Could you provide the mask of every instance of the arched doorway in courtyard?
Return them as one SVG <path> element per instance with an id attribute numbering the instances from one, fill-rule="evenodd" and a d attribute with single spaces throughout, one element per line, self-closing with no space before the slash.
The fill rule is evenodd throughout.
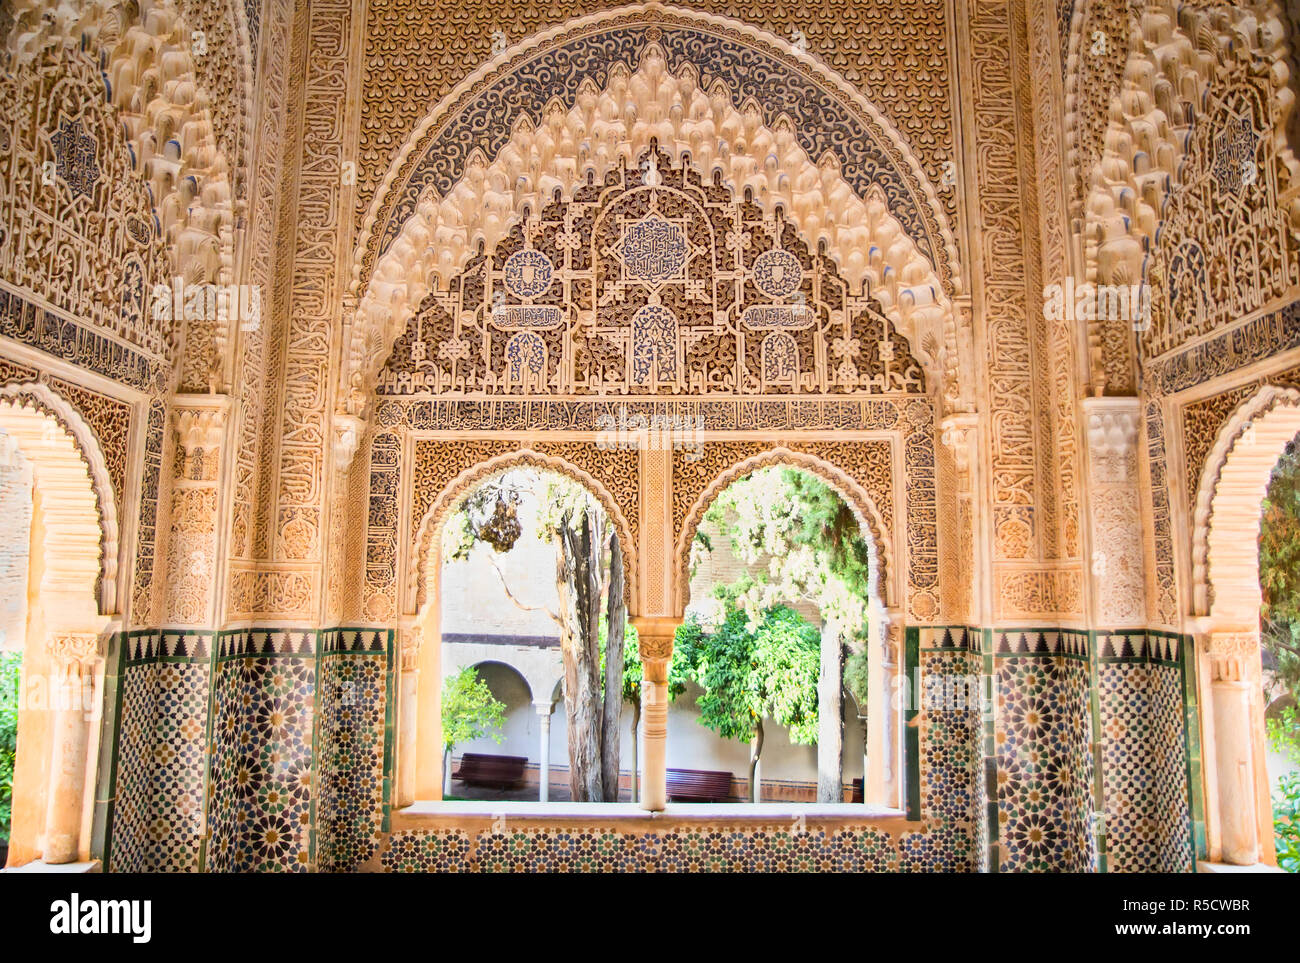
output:
<path id="1" fill-rule="evenodd" d="M 1261 511 L 1275 468 L 1288 445 L 1300 434 L 1300 391 L 1266 385 L 1241 404 L 1221 428 L 1201 476 L 1193 522 L 1193 579 L 1195 615 L 1200 638 L 1197 667 L 1200 696 L 1207 829 L 1210 859 L 1238 865 L 1276 864 L 1267 759 L 1260 616 L 1263 602 L 1260 578 Z"/>
<path id="2" fill-rule="evenodd" d="M 719 471 L 782 445 L 837 465 L 879 510 L 873 526 L 893 652 L 901 651 L 901 624 L 934 624 L 941 619 L 938 417 L 944 400 L 958 402 L 957 330 L 969 319 L 953 308 L 962 284 L 955 243 L 925 175 L 891 126 L 861 97 L 842 98 L 834 80 L 735 23 L 675 10 L 630 11 L 575 20 L 572 30 L 530 40 L 539 56 L 567 56 L 598 38 L 627 37 L 607 70 L 573 73 L 576 101 L 555 96 L 536 115 L 492 128 L 495 147 L 450 158 L 442 146 L 488 102 L 473 90 L 439 105 L 412 137 L 358 240 L 339 416 L 367 435 L 370 479 L 366 572 L 357 607 L 366 625 L 397 621 L 401 641 L 397 802 L 436 798 L 441 780 L 422 768 L 437 750 L 424 745 L 437 696 L 429 683 L 442 620 L 431 584 L 429 533 L 481 465 L 527 452 L 579 466 L 617 508 L 631 615 L 644 667 L 644 808 L 663 809 L 665 717 L 673 638 L 687 601 L 681 540 L 693 507 Z M 803 91 L 769 117 L 747 92 L 752 73 L 720 62 L 706 80 L 693 61 L 690 37 L 716 34 L 772 60 L 772 71 Z M 869 173 L 836 150 L 844 129 L 879 151 Z M 485 84 L 514 83 L 511 54 L 484 67 Z M 643 436 L 663 421 L 686 430 L 666 446 Z"/>
<path id="3" fill-rule="evenodd" d="M 115 593 L 117 541 L 115 509 L 103 459 L 83 422 L 65 403 L 42 385 L 12 386 L 0 400 L 0 600 L 0 676 L 14 731 L 5 734 L 6 768 L 11 767 L 12 789 L 6 865 L 13 867 L 37 860 L 57 864 L 89 859 L 94 810 L 94 790 L 104 693 L 104 636 Z"/>
<path id="4" fill-rule="evenodd" d="M 901 678 L 901 617 L 887 607 L 889 541 L 882 519 L 869 494 L 844 471 L 821 458 L 776 448 L 735 463 L 710 482 L 689 512 L 677 547 L 678 575 L 686 621 L 683 651 L 674 650 L 674 659 L 706 662 L 727 655 L 712 651 L 710 639 L 726 639 L 735 633 L 754 641 L 778 637 L 801 652 L 801 659 L 774 652 L 767 687 L 751 679 L 787 721 L 777 731 L 786 741 L 811 746 L 807 775 L 781 759 L 774 786 L 764 792 L 760 750 L 765 738 L 761 720 L 755 724 L 746 783 L 751 801 L 791 801 L 790 776 L 815 784 L 806 802 L 835 803 L 854 800 L 891 808 L 902 807 L 901 701 L 896 695 Z M 710 561 L 710 578 L 700 578 L 705 557 Z M 712 705 L 729 693 L 709 693 Z M 691 678 L 692 689 L 700 689 L 702 679 Z M 744 659 L 753 667 L 765 659 Z"/>
<path id="5" fill-rule="evenodd" d="M 618 760 L 636 759 L 635 749 L 625 746 L 621 723 L 622 667 L 607 660 L 610 621 L 625 629 L 635 550 L 630 530 L 610 495 L 589 475 L 559 459 L 529 451 L 512 453 L 469 469 L 431 503 L 418 528 L 419 581 L 414 593 L 420 637 L 435 644 L 421 647 L 420 672 L 446 679 L 460 666 L 499 662 L 524 682 L 533 718 L 507 732 L 506 759 L 524 756 L 537 771 L 535 799 L 549 801 L 551 784 L 568 773 L 570 787 L 557 795 L 589 801 L 629 799 L 635 778 Z M 419 746 L 413 774 L 409 760 L 402 763 L 417 797 L 424 799 L 430 776 L 424 752 L 435 727 L 440 737 L 445 718 L 440 697 L 421 675 L 412 702 L 419 707 L 402 716 L 406 738 Z M 593 764 L 612 786 L 608 794 L 594 784 Z M 574 732 L 568 721 L 577 718 L 582 729 Z M 440 699 L 436 716 L 431 707 L 434 697 Z"/>

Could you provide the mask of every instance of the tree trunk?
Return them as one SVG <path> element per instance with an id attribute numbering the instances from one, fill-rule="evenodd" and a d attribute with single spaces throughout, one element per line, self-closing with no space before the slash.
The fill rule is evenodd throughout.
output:
<path id="1" fill-rule="evenodd" d="M 619 793 L 620 755 L 620 728 L 624 663 L 624 628 L 626 617 L 622 554 L 617 534 L 611 534 L 607 599 L 607 635 L 605 656 L 604 715 L 602 733 L 602 777 L 605 802 L 617 802 Z"/>
<path id="2" fill-rule="evenodd" d="M 601 801 L 604 797 L 601 766 L 601 726 L 602 720 L 598 652 L 598 625 L 600 594 L 600 559 L 599 518 L 593 510 L 560 526 L 556 536 L 558 542 L 556 583 L 564 618 L 561 641 L 564 670 L 570 769 L 570 788 L 572 801 Z"/>
<path id="3" fill-rule="evenodd" d="M 829 620 L 821 630 L 820 667 L 818 686 L 818 778 L 817 801 L 821 803 L 838 803 L 843 801 L 842 780 L 842 752 L 843 748 L 842 697 L 843 684 L 842 653 L 839 626 Z"/>
<path id="4" fill-rule="evenodd" d="M 761 718 L 756 720 L 754 735 L 751 738 L 751 749 L 749 775 L 751 802 L 756 803 L 761 802 L 761 790 L 758 779 L 758 767 L 764 740 L 764 732 Z"/>

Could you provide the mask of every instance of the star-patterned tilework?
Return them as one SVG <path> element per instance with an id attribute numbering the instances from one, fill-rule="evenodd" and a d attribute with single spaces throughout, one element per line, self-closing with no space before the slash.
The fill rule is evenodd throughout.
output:
<path id="1" fill-rule="evenodd" d="M 280 871 L 307 871 L 311 861 L 314 706 L 316 683 L 314 633 L 253 630 L 222 636 L 213 685 L 213 723 L 209 823 L 211 836 L 206 867 L 215 872 Z"/>

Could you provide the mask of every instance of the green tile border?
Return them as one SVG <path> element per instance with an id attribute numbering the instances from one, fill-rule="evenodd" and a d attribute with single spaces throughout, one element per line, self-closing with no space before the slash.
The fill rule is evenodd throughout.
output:
<path id="1" fill-rule="evenodd" d="M 921 816 L 919 721 L 921 693 L 914 690 L 910 695 L 909 703 L 905 712 L 905 740 L 904 761 L 907 784 L 906 812 L 908 820 L 919 820 Z M 904 666 L 907 680 L 920 681 L 919 642 L 921 629 L 916 626 L 907 626 L 904 631 L 905 641 Z"/>
<path id="2" fill-rule="evenodd" d="M 111 731 L 106 780 L 102 785 L 105 797 L 103 835 L 98 841 L 100 848 L 98 855 L 102 866 L 111 871 L 113 829 L 117 795 L 117 775 L 120 745 L 124 681 L 126 669 L 127 633 L 119 632 L 114 634 L 110 643 L 115 653 L 105 671 L 105 687 L 113 685 L 112 700 L 113 707 L 111 721 Z M 92 857 L 95 856 L 96 840 L 92 834 Z"/>
<path id="3" fill-rule="evenodd" d="M 387 680 L 385 699 L 384 734 L 384 751 L 382 775 L 383 798 L 382 803 L 381 832 L 391 831 L 391 815 L 394 799 L 396 776 L 395 768 L 397 704 L 397 693 L 400 671 L 397 655 L 396 631 L 387 628 L 386 652 Z"/>
<path id="4" fill-rule="evenodd" d="M 1098 828 L 1095 814 L 1106 814 L 1104 742 L 1101 724 L 1099 673 L 1099 659 L 1098 630 L 1088 630 L 1088 671 L 1090 730 L 1090 747 L 1093 769 L 1093 816 L 1090 820 L 1095 847 L 1096 862 L 1093 868 L 1100 873 L 1109 872 L 1109 825 L 1104 822 Z"/>
<path id="5" fill-rule="evenodd" d="M 996 721 L 997 689 L 993 640 L 994 628 L 980 628 L 981 684 L 984 690 L 990 694 L 992 702 L 984 713 L 983 724 L 983 750 L 981 762 L 985 771 L 985 813 L 987 850 L 985 855 L 987 873 L 1000 873 L 999 852 L 1000 848 L 996 737 Z"/>
<path id="6" fill-rule="evenodd" d="M 1202 773 L 1203 761 L 1201 751 L 1199 691 L 1197 676 L 1197 653 L 1193 636 L 1168 634 L 1179 639 L 1184 720 L 1183 733 L 1188 802 L 1191 864 L 1191 872 L 1197 872 L 1197 862 L 1208 859 L 1208 846 Z"/>

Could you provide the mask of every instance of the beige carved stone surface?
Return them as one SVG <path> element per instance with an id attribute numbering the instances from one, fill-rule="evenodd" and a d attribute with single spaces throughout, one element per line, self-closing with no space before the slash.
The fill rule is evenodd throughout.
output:
<path id="1" fill-rule="evenodd" d="M 475 484 L 520 464 L 564 473 L 594 494 L 618 529 L 653 700 L 662 695 L 694 527 L 723 486 L 764 465 L 794 465 L 832 484 L 869 536 L 898 669 L 912 628 L 925 642 L 925 671 L 996 675 L 995 731 L 1007 733 L 1023 660 L 1062 658 L 1071 814 L 1110 808 L 1123 794 L 1096 740 L 1122 742 L 1125 685 L 1141 692 L 1161 728 L 1144 741 L 1168 822 L 1187 798 L 1186 709 L 1226 713 L 1223 780 L 1251 759 L 1243 696 L 1258 669 L 1258 506 L 1281 448 L 1300 430 L 1300 13 L 1275 0 L 462 4 L 451 0 L 14 0 L 0 8 L 0 433 L 31 465 L 47 520 L 47 590 L 87 610 L 51 629 L 49 655 L 85 652 L 92 618 L 122 617 L 128 723 L 117 759 L 168 759 L 171 685 L 187 683 L 192 733 L 209 731 L 229 660 L 303 659 L 298 699 L 324 722 L 302 766 L 316 812 L 350 813 L 339 774 L 321 761 L 382 744 L 402 672 L 412 699 L 437 688 L 438 659 L 420 643 L 438 608 L 433 549 L 446 516 Z M 229 866 L 236 753 L 197 751 L 197 785 L 168 819 L 140 821 L 155 861 Z M 338 815 L 308 828 L 292 868 L 372 862 L 390 803 L 381 748 L 355 840 Z M 966 867 L 1016 861 L 1009 822 L 998 851 L 926 781 L 921 809 Z M 1137 317 L 1047 311 L 1050 285 L 1119 285 L 1150 303 Z M 165 293 L 208 285 L 252 286 L 260 317 L 210 315 Z M 1202 765 L 1206 855 L 1225 853 L 1219 807 L 1248 794 L 1227 786 Z M 923 719 L 922 756 L 964 756 L 934 718 Z M 1152 828 L 1167 865 L 1191 865 L 1170 839 L 1182 826 Z M 968 784 L 975 808 L 1010 798 L 1010 785 Z M 374 694 L 364 711 L 333 702 L 351 684 Z M 403 731 L 403 750 L 424 753 L 434 730 Z M 429 780 L 405 759 L 401 794 Z M 1069 867 L 1101 856 L 1072 838 Z M 664 704 L 646 715 L 659 754 Z"/>

